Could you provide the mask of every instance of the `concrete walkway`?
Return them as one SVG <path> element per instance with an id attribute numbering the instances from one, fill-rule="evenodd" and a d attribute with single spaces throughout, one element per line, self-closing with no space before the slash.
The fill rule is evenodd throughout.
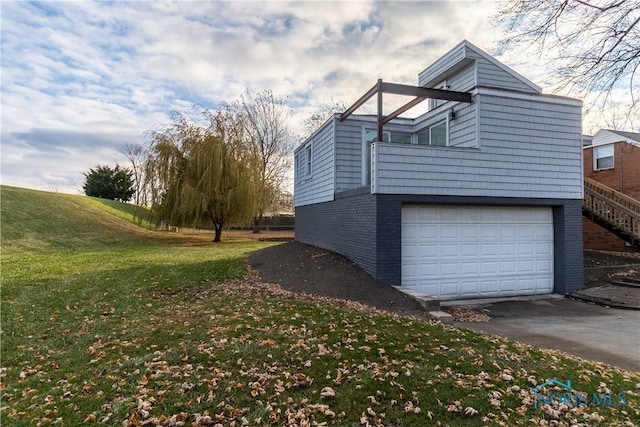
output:
<path id="1" fill-rule="evenodd" d="M 624 286 L 609 284 L 590 288 L 586 288 L 571 294 L 572 297 L 602 305 L 617 308 L 623 308 L 640 310 L 640 286 L 636 287 Z"/>
<path id="2" fill-rule="evenodd" d="M 632 273 L 617 277 L 612 276 L 608 279 L 608 283 L 597 286 L 590 286 L 575 292 L 571 294 L 572 297 L 602 305 L 619 308 L 640 309 L 640 278 L 637 274 L 637 270 L 640 270 L 640 265 L 634 265 L 635 269 Z"/>
<path id="3" fill-rule="evenodd" d="M 468 323 L 458 322 L 443 316 L 442 321 L 457 326 L 507 337 L 522 342 L 544 348 L 559 350 L 587 360 L 602 362 L 631 371 L 640 371 L 640 311 L 634 310 L 612 308 L 571 299 L 557 295 L 525 300 L 513 300 L 498 302 L 487 300 L 473 300 L 449 302 L 441 302 L 442 309 L 446 310 L 447 306 L 465 307 L 492 316 L 488 322 Z"/>

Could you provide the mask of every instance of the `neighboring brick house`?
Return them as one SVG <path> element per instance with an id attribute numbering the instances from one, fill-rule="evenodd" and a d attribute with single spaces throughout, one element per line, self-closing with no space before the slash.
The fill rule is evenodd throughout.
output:
<path id="1" fill-rule="evenodd" d="M 636 200 L 640 200 L 640 133 L 627 132 L 603 129 L 598 131 L 593 137 L 591 145 L 583 147 L 584 167 L 584 176 L 599 182 Z M 583 218 L 584 249 L 622 251 L 638 250 L 591 220 Z"/>
<path id="2" fill-rule="evenodd" d="M 540 87 L 465 40 L 419 74 L 417 87 L 380 81 L 346 112 L 334 115 L 295 150 L 295 182 L 296 240 L 338 252 L 353 261 L 379 281 L 443 300 L 454 299 L 572 292 L 583 287 L 582 208 L 582 144 L 581 131 L 582 101 L 543 94 Z M 382 93 L 411 96 L 416 98 L 386 116 L 382 114 Z M 353 114 L 353 110 L 378 94 L 378 116 Z M 416 118 L 397 117 L 411 106 L 428 99 L 430 111 Z"/>

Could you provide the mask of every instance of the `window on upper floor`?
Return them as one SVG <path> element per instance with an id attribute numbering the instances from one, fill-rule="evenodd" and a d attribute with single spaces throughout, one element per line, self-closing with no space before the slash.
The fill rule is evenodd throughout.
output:
<path id="1" fill-rule="evenodd" d="M 302 174 L 301 167 L 301 158 L 300 153 L 299 153 L 295 155 L 294 162 L 295 162 L 294 169 L 294 176 L 295 182 L 299 182 L 301 178 Z"/>
<path id="2" fill-rule="evenodd" d="M 429 99 L 428 102 L 429 110 L 432 110 L 442 105 L 446 102 L 445 100 L 437 99 Z M 448 87 L 446 81 L 444 81 L 432 88 L 437 89 L 448 89 Z"/>
<path id="3" fill-rule="evenodd" d="M 448 146 L 448 131 L 447 120 L 445 119 L 430 126 L 423 130 L 417 134 L 417 140 L 418 144 L 424 145 L 439 146 Z"/>
<path id="4" fill-rule="evenodd" d="M 306 166 L 305 173 L 306 171 L 306 176 L 311 176 L 312 174 L 312 146 L 310 145 L 308 146 L 307 146 L 305 150 L 306 154 Z"/>
<path id="5" fill-rule="evenodd" d="M 612 169 L 614 166 L 614 147 L 612 144 L 594 147 L 594 170 Z"/>
<path id="6" fill-rule="evenodd" d="M 312 168 L 312 148 L 309 144 L 304 150 L 299 152 L 295 155 L 294 162 L 294 176 L 295 182 L 299 182 L 305 178 L 311 176 Z"/>
<path id="7" fill-rule="evenodd" d="M 401 133 L 397 132 L 383 131 L 383 142 L 387 142 L 407 144 L 411 144 L 411 133 Z M 377 140 L 377 130 L 371 129 L 365 129 L 365 142 L 369 144 Z"/>

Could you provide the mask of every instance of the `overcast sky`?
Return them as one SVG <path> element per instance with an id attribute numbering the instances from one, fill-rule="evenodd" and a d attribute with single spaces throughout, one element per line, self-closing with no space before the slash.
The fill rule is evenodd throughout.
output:
<path id="1" fill-rule="evenodd" d="M 293 130 L 321 103 L 339 99 L 350 105 L 378 79 L 416 85 L 418 73 L 465 38 L 491 53 L 502 32 L 492 25 L 496 5 L 493 1 L 350 2 L 229 2 L 195 1 L 173 3 L 140 1 L 116 2 L 1 2 L 1 102 L 2 184 L 80 194 L 86 170 L 99 164 L 127 165 L 127 159 L 117 150 L 119 144 L 144 142 L 144 132 L 169 122 L 170 111 L 188 112 L 194 104 L 214 108 L 224 101 L 234 101 L 246 87 L 254 91 L 269 89 L 287 98 Z M 497 57 L 544 88 L 544 69 L 536 56 L 519 55 L 514 58 Z"/>

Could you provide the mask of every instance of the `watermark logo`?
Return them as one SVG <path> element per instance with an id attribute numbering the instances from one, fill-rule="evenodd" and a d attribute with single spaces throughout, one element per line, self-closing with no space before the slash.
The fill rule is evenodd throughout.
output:
<path id="1" fill-rule="evenodd" d="M 623 406 L 627 404 L 626 393 L 615 393 L 611 392 L 603 393 L 599 393 L 595 392 L 590 395 L 586 393 L 580 392 L 572 388 L 570 379 L 564 383 L 554 378 L 547 381 L 533 388 L 534 398 L 534 407 L 538 408 L 544 405 L 548 405 L 552 406 L 563 405 L 574 407 L 585 406 L 598 406 L 602 407 L 609 406 Z M 564 390 L 551 392 L 545 392 L 546 386 L 557 386 Z"/>

